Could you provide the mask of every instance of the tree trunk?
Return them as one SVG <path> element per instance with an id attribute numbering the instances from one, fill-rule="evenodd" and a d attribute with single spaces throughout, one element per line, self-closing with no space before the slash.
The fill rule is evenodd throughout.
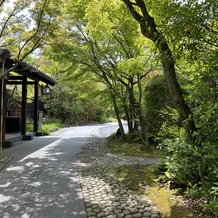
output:
<path id="1" fill-rule="evenodd" d="M 116 102 L 116 98 L 115 94 L 111 93 L 111 95 L 113 102 L 115 114 L 117 118 L 118 123 L 121 135 L 124 140 L 126 140 L 125 132 L 123 126 L 120 116 L 119 110 Z"/>
<path id="2" fill-rule="evenodd" d="M 139 75 L 137 75 L 137 82 L 139 93 L 138 103 L 137 106 L 137 115 L 140 121 L 141 128 L 142 134 L 142 138 L 143 142 L 145 145 L 149 145 L 148 134 L 148 124 L 145 118 L 142 108 L 142 91 L 141 80 Z"/>
<path id="3" fill-rule="evenodd" d="M 139 123 L 137 116 L 137 109 L 136 100 L 134 94 L 134 86 L 133 77 L 130 77 L 129 79 L 129 83 L 127 89 L 129 99 L 130 109 L 129 108 L 130 112 L 130 116 L 132 123 L 132 130 L 133 130 L 132 132 L 138 131 Z"/>
<path id="4" fill-rule="evenodd" d="M 172 98 L 176 109 L 182 121 L 188 119 L 183 126 L 184 126 L 188 139 L 188 141 L 192 144 L 196 143 L 195 142 L 195 138 L 192 135 L 193 133 L 196 129 L 194 121 L 192 117 L 192 113 L 189 107 L 185 101 L 183 97 L 181 89 L 176 78 L 175 70 L 174 68 L 174 64 L 173 60 L 169 60 L 165 59 L 166 60 L 162 60 L 162 62 L 164 70 L 164 75 L 168 85 L 170 94 Z"/>
<path id="5" fill-rule="evenodd" d="M 141 128 L 141 133 L 139 133 L 139 135 L 143 143 L 143 144 L 148 145 L 149 145 L 148 136 L 148 126 L 145 118 L 142 111 L 140 103 L 138 103 L 137 106 L 137 116 L 139 120 Z"/>
<path id="6" fill-rule="evenodd" d="M 132 129 L 131 133 L 135 131 L 135 125 L 137 121 L 136 120 L 135 106 L 134 95 L 132 88 L 133 87 L 127 87 L 127 89 L 129 100 L 129 109 L 131 125 L 131 131 Z"/>
<path id="7" fill-rule="evenodd" d="M 134 85 L 133 78 L 130 78 L 129 81 L 129 85 L 127 88 L 127 89 L 129 96 L 130 107 L 130 111 L 134 120 L 134 126 L 133 128 L 134 132 L 138 132 L 139 135 L 142 141 L 145 145 L 148 145 L 148 132 L 147 123 L 143 114 L 141 107 L 141 96 L 142 92 L 140 84 L 140 79 L 137 75 L 137 83 L 139 91 L 139 98 L 137 102 L 135 95 L 134 94 Z M 139 131 L 139 124 L 141 127 L 141 134 Z"/>
<path id="8" fill-rule="evenodd" d="M 136 0 L 134 3 L 129 0 L 123 0 L 123 1 L 135 20 L 140 24 L 141 31 L 144 36 L 154 42 L 159 50 L 164 71 L 164 73 L 171 97 L 174 103 L 178 113 L 183 120 L 188 119 L 184 126 L 189 142 L 193 144 L 195 143 L 195 139 L 193 133 L 196 129 L 194 121 L 192 118 L 192 114 L 190 109 L 183 97 L 182 92 L 176 77 L 175 68 L 175 62 L 171 51 L 168 45 L 166 38 L 157 30 L 154 18 L 150 16 L 148 12 L 145 4 L 143 0 Z M 140 13 L 136 10 L 139 9 Z M 136 5 L 137 9 L 134 9 Z"/>
<path id="9" fill-rule="evenodd" d="M 131 118 L 130 120 L 130 117 L 128 109 L 126 103 L 123 107 L 125 112 L 126 122 L 127 120 L 128 129 L 129 133 L 132 133 L 133 131 L 133 123 Z"/>

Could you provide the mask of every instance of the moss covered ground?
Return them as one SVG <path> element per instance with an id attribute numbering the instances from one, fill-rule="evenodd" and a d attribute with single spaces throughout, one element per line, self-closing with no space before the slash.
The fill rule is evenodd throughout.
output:
<path id="1" fill-rule="evenodd" d="M 115 175 L 128 189 L 132 189 L 133 191 L 138 193 L 143 196 L 147 196 L 151 200 L 152 200 L 156 207 L 158 208 L 165 218 L 192 218 L 203 217 L 205 216 L 200 216 L 196 213 L 184 203 L 183 197 L 178 195 L 176 191 L 170 190 L 166 184 L 162 184 L 158 182 L 157 175 L 156 176 L 153 170 L 155 166 L 150 166 L 135 164 L 137 165 L 130 165 L 120 166 L 115 168 Z M 146 148 L 142 145 L 137 143 L 130 143 L 124 142 L 119 139 L 113 139 L 108 141 L 108 149 L 113 152 L 120 153 L 127 156 L 145 157 L 164 158 L 165 156 L 153 147 Z"/>

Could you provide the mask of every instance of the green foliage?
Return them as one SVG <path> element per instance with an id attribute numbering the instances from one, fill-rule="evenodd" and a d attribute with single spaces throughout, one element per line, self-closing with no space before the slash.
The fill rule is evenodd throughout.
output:
<path id="1" fill-rule="evenodd" d="M 187 143 L 178 138 L 173 140 L 168 139 L 163 143 L 159 145 L 159 148 L 165 151 L 169 155 L 165 161 L 160 164 L 162 165 L 158 167 L 158 170 L 161 171 L 160 179 L 170 183 L 172 188 L 184 188 L 188 187 L 186 193 L 192 197 L 197 198 L 205 198 L 208 203 L 202 206 L 206 209 L 212 209 L 216 215 L 218 215 L 217 210 L 218 184 L 218 159 L 217 157 L 218 147 L 216 144 L 210 145 L 209 143 L 202 146 L 194 146 Z"/>
<path id="2" fill-rule="evenodd" d="M 156 19 L 159 28 L 163 34 L 167 36 L 169 44 L 171 45 L 171 49 L 173 50 L 174 56 L 177 60 L 183 59 L 185 54 L 186 59 L 191 62 L 194 60 L 204 59 L 204 57 L 208 58 L 211 54 L 217 52 L 217 33 L 218 25 L 217 21 L 218 16 L 217 9 L 217 0 L 200 1 L 179 1 L 159 0 L 151 3 L 150 5 L 152 12 Z M 169 13 L 164 13 L 167 11 Z"/>
<path id="3" fill-rule="evenodd" d="M 217 123 L 218 117 L 217 113 L 218 107 L 217 94 L 218 90 L 217 77 L 217 64 L 215 59 L 211 61 L 208 57 L 204 61 L 208 63 L 198 62 L 199 63 L 194 62 L 192 66 L 188 65 L 187 68 L 183 65 L 183 72 L 187 79 L 189 77 L 189 83 L 185 84 L 184 88 L 185 88 L 187 95 L 187 100 L 191 105 L 197 130 L 194 134 L 200 144 L 201 143 L 209 142 L 213 144 L 217 142 L 217 134 L 218 136 Z"/>
<path id="4" fill-rule="evenodd" d="M 145 116 L 147 120 L 149 127 L 148 126 L 149 132 L 150 134 L 156 136 L 164 124 L 164 121 L 168 123 L 164 125 L 170 125 L 174 123 L 175 123 L 175 116 L 173 113 L 173 118 L 170 116 L 172 115 L 170 111 L 172 106 L 172 105 L 165 79 L 163 75 L 155 75 L 157 76 L 153 76 L 146 86 L 144 94 L 145 108 Z"/>
<path id="5" fill-rule="evenodd" d="M 138 143 L 142 144 L 142 141 L 138 132 L 134 132 L 126 134 L 126 139 L 127 143 Z"/>
<path id="6" fill-rule="evenodd" d="M 190 184 L 190 187 L 187 188 L 185 192 L 188 197 L 205 199 L 206 200 L 199 205 L 203 208 L 203 210 L 210 212 L 211 210 L 217 217 L 218 215 L 218 164 L 216 163 L 217 164 L 214 163 L 209 169 L 208 176 L 205 177 L 204 180 L 201 181 L 193 185 Z"/>
<path id="7" fill-rule="evenodd" d="M 162 124 L 157 135 L 155 137 L 158 142 L 161 142 L 167 139 L 179 138 L 185 140 L 185 132 L 184 128 L 177 127 L 179 126 L 177 125 L 178 119 L 178 115 L 177 111 L 173 108 L 168 106 L 165 106 L 167 107 L 159 111 L 159 116 L 160 116 L 162 120 Z"/>
<path id="8" fill-rule="evenodd" d="M 34 126 L 34 122 L 33 119 L 29 118 L 28 118 L 26 122 L 26 131 L 29 132 L 33 132 L 34 131 L 33 124 Z"/>
<path id="9" fill-rule="evenodd" d="M 44 119 L 43 122 L 42 129 L 41 127 L 40 131 L 44 132 L 44 135 L 49 135 L 51 130 L 56 129 L 63 128 L 64 125 L 62 123 L 60 119 L 54 118 L 46 118 L 48 119 Z"/>
<path id="10" fill-rule="evenodd" d="M 139 143 L 134 140 L 136 138 L 130 138 L 128 142 L 119 137 L 118 139 L 115 135 L 116 134 L 114 134 L 110 136 L 108 140 L 107 147 L 110 150 L 114 152 L 120 153 L 124 155 L 130 156 L 141 157 L 148 157 L 161 158 L 164 156 L 162 151 L 161 151 L 155 148 L 157 147 L 151 146 L 146 146 L 142 145 L 141 140 Z M 131 134 L 126 137 L 132 137 L 132 134 Z"/>
<path id="11" fill-rule="evenodd" d="M 96 116 L 95 121 L 99 123 L 103 123 L 107 121 L 108 120 L 108 116 L 106 112 L 105 114 L 106 111 L 102 109 L 100 109 L 96 111 Z"/>
<path id="12" fill-rule="evenodd" d="M 77 82 L 81 79 L 87 80 L 92 77 L 99 82 L 103 83 L 107 90 L 107 95 L 103 96 L 107 100 L 107 104 L 113 105 L 115 114 L 117 119 L 126 118 L 131 132 L 135 123 L 130 121 L 137 121 L 142 123 L 143 118 L 141 110 L 142 91 L 143 89 L 141 81 L 156 65 L 157 61 L 152 62 L 156 55 L 150 55 L 153 49 L 147 39 L 140 34 L 138 25 L 136 25 L 136 21 L 128 14 L 128 10 L 125 6 L 122 1 L 93 1 L 87 0 L 82 6 L 80 0 L 75 1 L 67 1 L 67 5 L 71 7 L 62 8 L 62 19 L 68 22 L 59 22 L 60 30 L 58 36 L 52 39 L 47 50 L 48 57 L 59 63 L 65 63 L 63 67 L 66 71 L 65 76 L 65 80 L 73 80 Z M 101 115 L 100 117 L 96 117 L 96 120 L 102 122 L 106 117 Z M 103 101 L 101 96 L 100 103 L 95 101 L 95 105 L 100 105 Z M 146 139 L 145 131 L 143 131 L 142 138 Z M 97 111 L 104 111 L 103 108 L 97 108 Z M 80 117 L 81 111 L 75 116 Z M 83 113 L 86 113 L 86 107 Z M 145 129 L 144 125 L 140 127 Z"/>
<path id="13" fill-rule="evenodd" d="M 27 125 L 26 123 L 26 131 L 29 132 L 33 132 L 33 124 L 28 123 Z"/>
<path id="14" fill-rule="evenodd" d="M 58 2 L 60 5 L 62 1 L 57 2 L 54 0 L 50 1 L 42 0 L 35 2 L 28 0 L 24 1 L 16 0 L 12 2 L 4 1 L 3 0 L 4 4 L 0 8 L 1 21 L 0 19 L 0 47 L 6 47 L 13 52 L 14 59 L 22 60 L 37 49 L 44 47 L 50 37 L 53 37 L 55 31 L 57 18 L 59 14 L 59 9 Z"/>
<path id="15" fill-rule="evenodd" d="M 89 80 L 83 81 L 83 77 L 79 79 L 77 79 L 77 83 L 75 84 L 72 82 L 60 81 L 59 84 L 52 88 L 51 93 L 42 97 L 47 115 L 57 118 L 61 118 L 62 122 L 71 125 L 76 125 L 96 121 L 100 121 L 102 122 L 107 119 L 101 114 L 99 114 L 99 111 L 107 111 L 106 106 L 105 109 L 100 105 L 101 100 L 99 96 L 100 90 L 103 89 L 101 85 L 92 81 L 92 84 Z"/>

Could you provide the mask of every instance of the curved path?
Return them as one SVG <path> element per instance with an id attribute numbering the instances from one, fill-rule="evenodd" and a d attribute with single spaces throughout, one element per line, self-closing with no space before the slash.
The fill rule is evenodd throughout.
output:
<path id="1" fill-rule="evenodd" d="M 122 217 L 129 218 L 134 217 L 155 218 L 160 217 L 159 212 L 149 199 L 144 199 L 132 193 L 131 190 L 126 190 L 113 176 L 113 167 L 122 164 L 133 164 L 137 163 L 152 164 L 157 160 L 151 159 L 133 158 L 112 154 L 104 147 L 105 137 L 116 131 L 117 125 L 110 123 L 110 124 L 85 126 L 68 128 L 63 131 L 53 133 L 53 135 L 48 137 L 37 137 L 30 141 L 22 141 L 17 143 L 14 147 L 3 150 L 3 155 L 12 159 L 0 173 L 0 218 L 28 218 L 32 217 L 37 218 L 89 218 L 100 217 L 115 218 Z"/>

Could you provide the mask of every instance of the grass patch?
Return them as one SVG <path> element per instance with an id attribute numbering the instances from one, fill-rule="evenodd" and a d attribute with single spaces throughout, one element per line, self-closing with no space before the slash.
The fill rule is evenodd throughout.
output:
<path id="1" fill-rule="evenodd" d="M 33 132 L 34 130 L 33 123 L 29 123 L 27 124 L 26 125 L 26 131 L 29 132 Z"/>
<path id="2" fill-rule="evenodd" d="M 56 129 L 56 128 L 59 129 L 64 127 L 64 126 L 59 119 L 45 119 L 44 121 L 43 119 L 43 124 L 41 129 L 39 130 L 45 133 L 43 134 L 45 135 L 49 135 L 51 130 Z"/>
<path id="3" fill-rule="evenodd" d="M 161 213 L 164 218 L 197 218 L 198 216 L 194 214 L 191 209 L 188 208 L 183 205 L 181 196 L 177 196 L 175 191 L 171 190 L 167 187 L 162 187 L 157 181 L 157 176 L 153 172 L 153 166 L 148 166 L 136 164 L 137 165 L 127 165 L 114 168 L 114 175 L 126 188 L 131 190 L 143 196 L 147 197 L 151 200 Z"/>
<path id="4" fill-rule="evenodd" d="M 144 157 L 165 158 L 163 157 L 165 157 L 163 153 L 162 154 L 160 150 L 157 150 L 155 146 L 148 146 L 146 147 L 145 145 L 138 143 L 129 143 L 124 141 L 120 138 L 115 138 L 112 136 L 108 141 L 107 147 L 110 151 L 120 153 L 127 156 Z"/>
<path id="5" fill-rule="evenodd" d="M 163 215 L 164 218 L 190 218 L 197 218 L 198 216 L 190 209 L 184 206 L 182 202 L 183 201 L 181 196 L 177 196 L 175 191 L 171 190 L 167 187 L 161 187 L 157 184 L 153 186 L 143 194 L 148 197 L 157 207 Z"/>
<path id="6" fill-rule="evenodd" d="M 61 122 L 61 120 L 57 119 L 51 119 L 47 118 L 43 120 L 43 124 L 41 128 L 38 130 L 44 132 L 44 135 L 49 135 L 51 130 L 55 129 L 59 129 L 65 127 Z M 29 132 L 33 132 L 34 130 L 34 124 L 32 119 L 28 119 L 27 122 L 26 127 L 26 131 Z"/>
<path id="7" fill-rule="evenodd" d="M 144 188 L 150 186 L 156 183 L 155 180 L 156 176 L 153 174 L 151 170 L 152 166 L 136 164 L 134 165 L 122 165 L 124 166 L 115 167 L 114 172 L 115 177 L 128 189 L 129 189 L 137 193 L 140 193 L 143 187 Z"/>

